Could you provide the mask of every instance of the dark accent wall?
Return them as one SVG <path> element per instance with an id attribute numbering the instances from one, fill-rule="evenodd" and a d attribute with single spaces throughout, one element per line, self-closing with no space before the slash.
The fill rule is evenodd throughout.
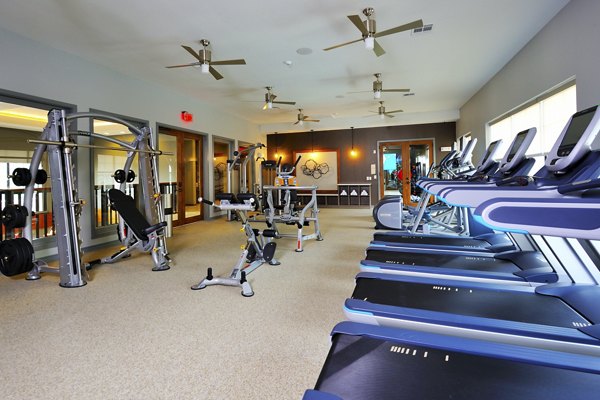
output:
<path id="1" fill-rule="evenodd" d="M 439 160 L 443 155 L 439 147 L 446 146 L 451 146 L 455 140 L 456 130 L 455 122 L 441 123 L 379 127 L 354 129 L 354 148 L 359 153 L 355 158 L 349 157 L 352 146 L 352 136 L 350 128 L 342 130 L 271 134 L 267 134 L 267 153 L 269 159 L 275 159 L 275 152 L 284 155 L 284 162 L 292 162 L 294 151 L 329 150 L 339 150 L 339 183 L 358 183 L 367 182 L 366 177 L 371 175 L 371 164 L 378 165 L 378 142 L 385 141 L 420 139 L 434 139 L 435 160 Z M 378 202 L 378 180 L 372 180 L 372 202 Z"/>

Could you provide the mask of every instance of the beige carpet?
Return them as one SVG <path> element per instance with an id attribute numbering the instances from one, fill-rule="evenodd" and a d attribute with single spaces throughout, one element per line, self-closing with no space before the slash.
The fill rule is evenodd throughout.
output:
<path id="1" fill-rule="evenodd" d="M 359 262 L 373 233 L 373 222 L 370 209 L 321 209 L 320 216 L 324 241 L 306 241 L 304 253 L 294 253 L 294 239 L 277 240 L 280 266 L 264 265 L 248 277 L 256 294 L 250 298 L 241 297 L 239 288 L 217 286 L 198 291 L 189 289 L 205 275 L 206 266 L 213 266 L 215 274 L 227 274 L 238 258 L 245 238 L 238 222 L 206 221 L 177 228 L 168 243 L 175 264 L 170 271 L 152 272 L 150 255 L 141 254 L 116 264 L 99 266 L 91 271 L 91 279 L 85 288 L 60 289 L 57 276 L 46 274 L 40 281 L 28 282 L 21 276 L 14 278 L 0 277 L 0 399 L 300 399 L 305 389 L 313 387 L 329 348 L 329 333 L 334 324 L 343 320 L 342 302 L 352 293 Z M 99 255 L 85 255 L 85 261 Z M 109 255 L 112 250 L 107 250 L 100 255 Z"/>

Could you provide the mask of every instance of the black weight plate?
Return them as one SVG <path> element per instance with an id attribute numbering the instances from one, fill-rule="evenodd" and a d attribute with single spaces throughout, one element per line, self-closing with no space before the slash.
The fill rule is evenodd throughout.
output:
<path id="1" fill-rule="evenodd" d="M 46 183 L 48 178 L 47 172 L 43 169 L 39 169 L 37 172 L 35 179 L 35 183 L 37 184 L 41 184 L 42 185 Z"/>
<path id="2" fill-rule="evenodd" d="M 27 168 L 17 168 L 13 171 L 12 176 L 12 182 L 17 186 L 26 186 L 31 182 L 32 176 L 31 171 Z"/>
<path id="3" fill-rule="evenodd" d="M 125 171 L 121 169 L 119 169 L 115 171 L 113 176 L 115 180 L 117 183 L 121 183 L 125 182 L 127 177 Z"/>
<path id="4" fill-rule="evenodd" d="M 129 170 L 127 174 L 126 182 L 127 181 L 129 183 L 133 182 L 135 180 L 136 176 L 135 172 L 133 170 Z"/>
<path id="5" fill-rule="evenodd" d="M 23 261 L 21 268 L 22 273 L 30 271 L 33 267 L 33 257 L 34 249 L 31 242 L 25 238 L 18 238 L 18 246 L 20 246 L 24 256 Z"/>
<path id="6" fill-rule="evenodd" d="M 2 259 L 0 263 L 0 272 L 7 276 L 12 276 L 17 275 L 21 273 L 21 268 L 23 261 L 23 254 L 21 250 L 20 246 L 16 245 L 15 239 L 3 241 L 0 245 L 0 256 Z"/>

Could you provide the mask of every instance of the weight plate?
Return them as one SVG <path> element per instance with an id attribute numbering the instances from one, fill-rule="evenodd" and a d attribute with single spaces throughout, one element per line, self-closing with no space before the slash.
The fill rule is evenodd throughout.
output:
<path id="1" fill-rule="evenodd" d="M 12 177 L 12 181 L 14 185 L 19 186 L 26 186 L 31 182 L 32 176 L 31 171 L 27 168 L 16 168 L 13 172 Z"/>
<path id="2" fill-rule="evenodd" d="M 127 177 L 125 171 L 121 169 L 119 169 L 115 171 L 113 176 L 115 180 L 117 183 L 121 183 L 125 182 Z"/>
<path id="3" fill-rule="evenodd" d="M 41 184 L 42 185 L 46 183 L 48 178 L 47 172 L 43 169 L 39 169 L 37 172 L 35 179 L 35 183 L 37 184 Z"/>
<path id="4" fill-rule="evenodd" d="M 11 240 L 7 240 L 3 241 L 0 245 L 0 255 L 1 259 L 0 266 L 0 270 L 4 275 L 8 276 L 12 276 L 20 274 L 22 268 L 24 255 L 22 251 L 20 246 L 16 245 L 15 239 Z"/>
<path id="5" fill-rule="evenodd" d="M 127 174 L 126 182 L 127 181 L 129 183 L 133 182 L 135 180 L 136 176 L 135 172 L 133 170 L 129 170 Z"/>

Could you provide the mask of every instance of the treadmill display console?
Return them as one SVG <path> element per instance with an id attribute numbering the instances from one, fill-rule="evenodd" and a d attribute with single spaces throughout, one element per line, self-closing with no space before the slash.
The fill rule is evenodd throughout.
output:
<path id="1" fill-rule="evenodd" d="M 560 157 L 565 157 L 569 155 L 587 128 L 595 114 L 596 108 L 594 108 L 582 111 L 581 113 L 577 113 L 573 116 L 561 143 L 556 154 Z"/>
<path id="2" fill-rule="evenodd" d="M 525 139 L 529 130 L 524 130 L 526 131 L 519 132 L 516 137 L 510 150 L 506 161 L 508 162 L 512 161 L 512 160 Z"/>

